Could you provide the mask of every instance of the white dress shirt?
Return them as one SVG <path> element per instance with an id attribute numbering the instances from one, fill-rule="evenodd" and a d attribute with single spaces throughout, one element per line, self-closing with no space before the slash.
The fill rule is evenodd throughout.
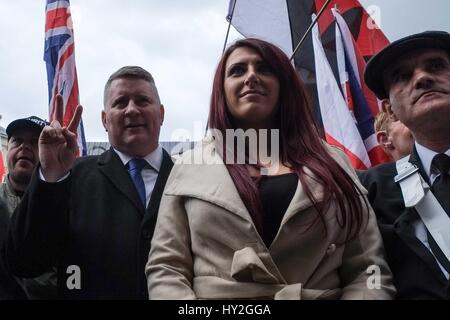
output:
<path id="1" fill-rule="evenodd" d="M 146 197 L 146 207 L 147 207 L 151 198 L 152 194 L 161 166 L 163 158 L 163 150 L 160 144 L 153 152 L 142 158 L 142 159 L 146 160 L 147 164 L 142 170 L 141 174 L 145 185 Z M 118 155 L 125 167 L 129 161 L 133 159 L 133 158 L 113 148 L 113 149 Z"/>
<path id="2" fill-rule="evenodd" d="M 432 161 L 435 155 L 439 154 L 438 153 L 423 146 L 415 142 L 415 146 L 419 157 L 425 171 L 429 178 L 431 185 L 439 175 L 439 173 L 432 165 Z M 425 226 L 421 219 L 419 219 L 413 223 L 414 228 L 416 237 L 427 247 L 434 256 L 433 252 L 431 250 L 428 240 L 427 231 Z M 446 271 L 435 257 L 436 261 L 437 261 L 440 268 L 448 280 L 449 278 L 449 273 Z M 450 149 L 444 153 L 450 156 Z"/>

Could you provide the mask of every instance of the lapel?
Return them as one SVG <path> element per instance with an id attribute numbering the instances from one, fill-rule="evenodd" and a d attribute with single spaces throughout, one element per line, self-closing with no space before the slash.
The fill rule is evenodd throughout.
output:
<path id="1" fill-rule="evenodd" d="M 145 214 L 143 224 L 145 224 L 151 217 L 156 217 L 159 207 L 160 202 L 166 182 L 173 166 L 173 162 L 169 154 L 163 148 L 163 158 L 160 170 L 154 187 L 150 201 Z"/>
<path id="2" fill-rule="evenodd" d="M 176 162 L 174 168 L 174 174 L 164 193 L 170 195 L 176 195 L 197 198 L 222 208 L 244 219 L 253 223 L 250 215 L 239 195 L 235 186 L 222 159 L 215 151 L 213 143 L 202 142 L 192 150 L 185 152 Z"/>
<path id="3" fill-rule="evenodd" d="M 97 164 L 100 171 L 114 186 L 118 191 L 124 195 L 136 208 L 144 216 L 144 208 L 138 194 L 130 177 L 125 167 L 119 157 L 111 147 L 109 150 L 100 155 Z"/>
<path id="4" fill-rule="evenodd" d="M 402 214 L 394 221 L 394 227 L 397 234 L 410 249 L 432 270 L 432 274 L 440 281 L 447 282 L 445 277 L 438 265 L 433 255 L 415 235 L 415 231 L 412 223 L 416 220 L 420 218 L 417 212 L 414 208 L 405 208 Z M 415 146 L 408 161 L 417 166 L 422 177 L 426 180 L 428 184 L 430 183 L 416 150 Z M 404 200 L 400 191 L 400 197 L 402 197 L 401 201 Z M 395 186 L 400 190 L 400 186 Z"/>
<path id="5" fill-rule="evenodd" d="M 285 224 L 296 214 L 314 205 L 308 196 L 303 185 L 299 179 L 296 191 L 289 205 L 283 218 L 281 223 L 280 228 Z M 323 198 L 323 187 L 314 179 L 314 175 L 308 168 L 304 167 L 305 174 L 305 182 L 308 186 L 312 195 L 313 195 L 318 204 Z M 275 237 L 274 241 L 277 239 Z"/>
<path id="6" fill-rule="evenodd" d="M 214 149 L 213 143 L 203 142 L 201 146 L 194 149 L 186 153 L 176 162 L 175 167 L 179 165 L 184 165 L 181 170 L 177 170 L 173 178 L 165 191 L 166 194 L 181 195 L 197 198 L 206 201 L 223 208 L 228 211 L 252 223 L 252 219 L 238 192 L 230 175 L 222 159 L 218 153 L 213 151 Z M 300 211 L 313 205 L 300 182 L 299 182 L 293 198 L 285 214 L 282 222 L 280 228 L 293 216 Z M 314 181 L 312 172 L 305 168 L 305 172 L 309 175 L 306 179 L 312 193 L 319 202 L 323 197 L 323 189 Z M 194 159 L 203 159 L 203 164 L 191 164 Z"/>

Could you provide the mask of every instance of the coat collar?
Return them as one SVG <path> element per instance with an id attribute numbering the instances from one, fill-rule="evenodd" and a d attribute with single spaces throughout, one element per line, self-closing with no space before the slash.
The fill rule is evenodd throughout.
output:
<path id="1" fill-rule="evenodd" d="M 253 223 L 250 215 L 240 196 L 228 171 L 221 157 L 215 149 L 214 144 L 208 141 L 202 141 L 195 148 L 184 153 L 176 162 L 166 189 L 164 194 L 173 195 L 177 195 L 197 198 L 221 207 L 235 214 L 244 219 Z M 295 193 L 282 221 L 281 226 L 285 223 L 298 212 L 313 205 L 300 182 L 299 182 Z M 315 183 L 310 183 L 310 190 L 319 202 L 323 197 L 322 187 Z M 306 179 L 308 183 L 313 181 L 313 175 L 306 167 L 305 171 L 311 176 Z"/>
<path id="2" fill-rule="evenodd" d="M 132 182 L 123 162 L 115 151 L 111 148 L 99 156 L 97 163 L 99 169 L 114 186 L 132 203 L 141 214 L 150 217 L 156 215 L 159 206 L 159 202 L 166 182 L 170 172 L 173 166 L 173 162 L 169 154 L 162 148 L 162 159 L 157 180 L 154 187 L 151 198 L 146 211 Z"/>
<path id="3" fill-rule="evenodd" d="M 99 169 L 106 177 L 136 208 L 138 210 L 144 215 L 144 208 L 138 194 L 128 173 L 124 165 L 119 157 L 115 151 L 111 147 L 109 150 L 100 155 L 97 164 Z"/>

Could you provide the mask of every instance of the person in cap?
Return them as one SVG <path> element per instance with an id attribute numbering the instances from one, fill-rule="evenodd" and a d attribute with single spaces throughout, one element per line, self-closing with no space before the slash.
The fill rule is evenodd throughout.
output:
<path id="1" fill-rule="evenodd" d="M 375 118 L 374 125 L 377 141 L 387 155 L 391 161 L 396 161 L 410 154 L 414 143 L 414 139 L 410 131 L 401 121 L 397 120 L 394 121 L 384 108 L 382 109 Z M 381 102 L 384 106 L 389 102 L 386 98 Z"/>
<path id="2" fill-rule="evenodd" d="M 104 107 L 101 113 L 101 119 L 111 145 L 110 149 L 99 155 L 76 158 L 78 148 L 76 131 L 81 120 L 82 107 L 78 105 L 67 127 L 63 123 L 63 98 L 58 94 L 54 100 L 55 107 L 53 123 L 44 129 L 39 140 L 39 167 L 33 176 L 29 188 L 11 221 L 5 252 L 9 270 L 22 277 L 32 277 L 57 262 L 58 272 L 58 299 L 110 299 L 143 300 L 148 298 L 144 268 L 147 261 L 163 189 L 173 164 L 171 157 L 159 143 L 159 134 L 164 118 L 164 111 L 154 79 L 149 72 L 139 66 L 125 66 L 113 73 L 107 81 L 104 90 Z"/>
<path id="3" fill-rule="evenodd" d="M 8 137 L 7 150 L 7 158 L 8 174 L 4 182 L 0 184 L 0 231 L 1 243 L 5 239 L 10 219 L 14 211 L 19 204 L 28 186 L 33 172 L 38 162 L 38 139 L 41 132 L 45 126 L 50 123 L 35 116 L 16 120 L 12 122 L 7 126 L 6 131 Z M 35 279 L 20 279 L 14 278 L 7 273 L 2 264 L 1 268 L 2 280 L 0 280 L 0 298 L 9 299 L 20 299 L 24 298 L 35 299 L 46 299 L 54 297 L 56 293 L 56 277 L 54 272 L 48 272 Z"/>
<path id="4" fill-rule="evenodd" d="M 404 188 L 406 182 L 401 179 L 393 180 L 398 173 L 397 165 L 402 173 L 401 166 L 410 164 L 399 162 L 377 166 L 360 175 L 360 179 L 369 192 L 368 198 L 377 215 L 384 241 L 388 260 L 394 275 L 398 299 L 450 299 L 448 247 L 444 242 L 449 233 L 441 233 L 441 239 L 428 222 L 427 216 L 444 222 L 437 224 L 438 230 L 448 224 L 450 209 L 450 179 L 449 175 L 450 153 L 450 34 L 442 31 L 428 31 L 405 37 L 390 44 L 371 59 L 367 65 L 364 77 L 369 88 L 373 90 L 379 99 L 388 99 L 387 111 L 394 120 L 399 120 L 409 128 L 415 140 L 415 144 L 410 156 L 404 160 L 410 162 L 412 170 L 417 168 L 421 176 L 415 175 L 414 170 L 409 171 L 411 177 L 417 177 L 419 182 L 411 189 Z M 426 212 L 409 200 L 410 195 L 421 189 L 420 176 L 431 187 L 431 193 L 424 198 L 436 197 L 437 202 Z"/>

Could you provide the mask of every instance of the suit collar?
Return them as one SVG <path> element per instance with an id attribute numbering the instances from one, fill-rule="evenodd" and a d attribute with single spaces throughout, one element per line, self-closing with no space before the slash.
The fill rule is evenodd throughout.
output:
<path id="1" fill-rule="evenodd" d="M 152 194 L 151 198 L 148 205 L 144 219 L 144 223 L 149 219 L 157 216 L 158 211 L 160 202 L 166 183 L 170 173 L 173 166 L 173 162 L 171 157 L 165 150 L 161 148 L 162 152 L 162 157 L 161 164 L 159 172 Z"/>
<path id="2" fill-rule="evenodd" d="M 418 153 L 415 144 L 412 151 L 412 152 L 410 156 L 409 162 L 417 166 L 419 170 L 420 175 L 424 178 L 427 183 L 431 183 L 429 181 L 429 176 L 426 171 L 423 165 L 420 157 Z"/>
<path id="3" fill-rule="evenodd" d="M 153 151 L 149 154 L 142 158 L 142 159 L 146 160 L 149 165 L 156 171 L 159 172 L 160 170 L 163 159 L 163 149 L 161 145 L 157 145 L 159 146 Z M 125 165 L 134 157 L 132 157 L 114 148 L 113 149 L 118 155 L 124 166 Z"/>
<path id="4" fill-rule="evenodd" d="M 99 156 L 97 163 L 99 169 L 114 186 L 143 214 L 144 214 L 144 207 L 124 165 L 116 152 L 111 148 Z"/>

